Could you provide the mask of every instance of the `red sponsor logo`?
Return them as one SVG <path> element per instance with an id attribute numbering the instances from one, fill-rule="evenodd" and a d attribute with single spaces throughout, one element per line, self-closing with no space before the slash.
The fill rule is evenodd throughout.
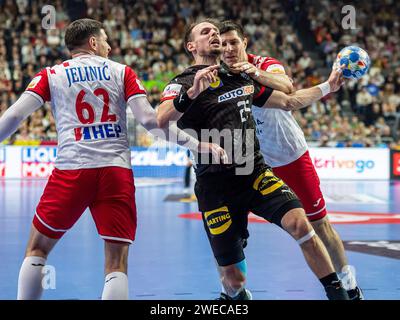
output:
<path id="1" fill-rule="evenodd" d="M 5 163 L 0 163 L 0 177 L 4 177 L 5 175 Z"/>
<path id="2" fill-rule="evenodd" d="M 400 223 L 400 214 L 375 213 L 353 212 L 343 212 L 333 211 L 328 214 L 330 222 L 334 224 L 395 224 Z M 196 212 L 197 213 L 192 213 L 180 214 L 178 217 L 187 219 L 202 220 L 201 214 Z M 262 218 L 250 213 L 248 218 L 249 223 L 269 223 Z"/>
<path id="3" fill-rule="evenodd" d="M 51 174 L 54 168 L 54 163 L 50 162 L 26 162 L 22 164 L 22 177 L 27 178 L 48 178 Z"/>

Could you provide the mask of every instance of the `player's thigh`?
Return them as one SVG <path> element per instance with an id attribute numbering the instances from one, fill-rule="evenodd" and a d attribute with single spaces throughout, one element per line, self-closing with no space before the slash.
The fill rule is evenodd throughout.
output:
<path id="1" fill-rule="evenodd" d="M 257 175 L 253 184 L 253 192 L 255 193 L 250 210 L 255 214 L 262 217 L 268 221 L 282 227 L 281 222 L 284 215 L 293 209 L 302 208 L 302 205 L 294 192 L 280 179 L 274 175 L 270 169 L 265 169 Z"/>
<path id="2" fill-rule="evenodd" d="M 99 176 L 99 185 L 95 200 L 90 207 L 91 212 L 99 234 L 104 240 L 112 242 L 132 243 L 135 238 L 137 222 L 137 213 L 136 208 L 134 180 L 132 170 L 119 167 L 108 167 L 101 169 Z"/>
<path id="3" fill-rule="evenodd" d="M 213 187 L 207 188 L 196 183 L 195 187 L 195 191 L 198 201 L 200 210 L 202 214 L 203 223 L 214 255 L 217 261 L 218 265 L 223 266 L 234 264 L 244 259 L 243 246 L 245 240 L 248 236 L 247 227 L 247 211 L 240 208 L 233 207 L 229 205 L 229 201 Z"/>
<path id="4" fill-rule="evenodd" d="M 50 176 L 41 198 L 37 207 L 33 222 L 36 229 L 41 233 L 50 238 L 58 239 L 68 230 L 73 226 L 94 198 L 96 184 L 96 175 L 94 169 L 66 170 L 60 170 L 55 168 Z"/>
<path id="5" fill-rule="evenodd" d="M 324 197 L 320 188 L 320 181 L 317 173 L 308 152 L 308 151 L 294 162 L 285 166 L 279 167 L 273 169 L 274 173 L 278 176 L 294 191 L 301 201 L 305 210 L 309 220 L 314 221 L 322 218 L 326 216 L 326 206 Z"/>

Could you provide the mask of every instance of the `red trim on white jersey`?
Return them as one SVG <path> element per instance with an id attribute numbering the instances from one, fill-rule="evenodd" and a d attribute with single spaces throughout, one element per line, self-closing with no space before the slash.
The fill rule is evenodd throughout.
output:
<path id="1" fill-rule="evenodd" d="M 139 94 L 142 95 L 146 95 L 146 91 L 135 72 L 129 67 L 127 65 L 125 68 L 124 82 L 124 86 L 125 100 L 128 101 L 128 99 L 134 96 Z"/>
<path id="2" fill-rule="evenodd" d="M 46 69 L 42 69 L 41 71 L 36 74 L 27 87 L 26 90 L 34 93 L 38 95 L 42 98 L 43 102 L 46 102 L 51 100 L 50 95 L 50 91 L 48 78 L 47 71 Z"/>
<path id="3" fill-rule="evenodd" d="M 252 64 L 256 66 L 258 68 L 265 71 L 270 71 L 266 69 L 268 69 L 272 66 L 276 65 L 282 67 L 278 68 L 284 72 L 283 64 L 278 60 L 272 57 L 267 57 L 257 56 L 253 54 L 248 54 L 248 61 Z M 274 72 L 273 70 L 270 72 Z"/>

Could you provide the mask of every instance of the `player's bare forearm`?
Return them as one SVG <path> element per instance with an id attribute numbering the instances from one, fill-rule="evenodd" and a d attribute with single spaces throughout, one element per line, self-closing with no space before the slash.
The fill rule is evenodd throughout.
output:
<path id="1" fill-rule="evenodd" d="M 277 90 L 283 92 L 287 94 L 294 92 L 294 88 L 292 83 L 289 77 L 285 74 L 280 74 L 269 72 L 263 70 L 257 69 L 259 70 L 255 73 L 251 74 L 252 79 L 265 86 L 267 86 L 275 90 Z"/>
<path id="2" fill-rule="evenodd" d="M 321 89 L 317 86 L 310 88 L 299 90 L 289 95 L 279 91 L 273 91 L 273 92 L 263 107 L 272 108 L 279 108 L 287 111 L 296 110 L 306 107 L 317 101 L 321 99 L 323 95 Z"/>
<path id="3" fill-rule="evenodd" d="M 264 107 L 279 108 L 287 111 L 296 110 L 306 107 L 319 100 L 324 96 L 332 92 L 337 92 L 344 83 L 342 75 L 342 71 L 344 66 L 340 68 L 333 68 L 329 77 L 327 81 L 316 86 L 310 88 L 299 90 L 289 95 L 287 95 L 282 92 L 277 91 L 273 91 L 271 95 L 268 99 L 264 105 Z"/>
<path id="4" fill-rule="evenodd" d="M 176 121 L 181 117 L 183 113 L 179 112 L 175 109 L 174 104 L 172 100 L 167 100 L 163 102 L 162 102 L 158 108 L 157 113 L 157 121 L 159 128 L 163 128 L 167 127 L 169 122 L 172 121 Z"/>
<path id="5" fill-rule="evenodd" d="M 21 121 L 25 119 L 33 112 L 39 108 L 43 103 L 39 99 L 28 93 L 24 93 L 9 109 L 7 109 L 0 119 L 0 142 L 1 142 L 16 131 Z"/>

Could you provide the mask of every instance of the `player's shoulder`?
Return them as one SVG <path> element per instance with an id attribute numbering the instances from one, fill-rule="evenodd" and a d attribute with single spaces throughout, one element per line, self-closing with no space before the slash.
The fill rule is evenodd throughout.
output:
<path id="1" fill-rule="evenodd" d="M 267 56 L 260 56 L 252 54 L 248 54 L 248 58 L 249 62 L 256 66 L 256 67 L 269 72 L 278 73 L 285 73 L 285 70 L 283 64 L 277 59 L 273 57 Z"/>
<path id="2" fill-rule="evenodd" d="M 170 82 L 171 83 L 182 83 L 189 82 L 193 80 L 197 72 L 198 71 L 206 67 L 207 66 L 199 65 L 194 65 L 196 66 L 191 66 L 187 68 L 181 73 L 175 76 Z"/>

